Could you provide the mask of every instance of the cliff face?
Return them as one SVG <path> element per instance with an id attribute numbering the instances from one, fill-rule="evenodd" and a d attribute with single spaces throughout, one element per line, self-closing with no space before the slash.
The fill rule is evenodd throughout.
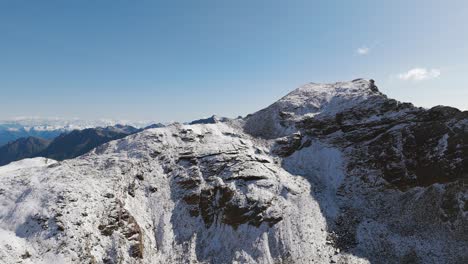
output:
<path id="1" fill-rule="evenodd" d="M 245 118 L 211 124 L 179 125 L 150 129 L 103 145 L 80 157 L 47 166 L 0 171 L 0 234 L 0 259 L 11 262 L 107 263 L 417 263 L 462 263 L 467 261 L 468 234 L 466 230 L 468 205 L 468 188 L 462 184 L 467 175 L 468 114 L 446 106 L 426 110 L 387 98 L 368 80 L 356 80 L 351 82 L 328 84 L 309 84 L 297 89 L 269 107 Z"/>

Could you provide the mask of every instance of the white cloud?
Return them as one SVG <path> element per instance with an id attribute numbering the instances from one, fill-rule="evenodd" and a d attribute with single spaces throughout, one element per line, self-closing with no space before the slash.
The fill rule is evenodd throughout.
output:
<path id="1" fill-rule="evenodd" d="M 406 80 L 419 81 L 432 79 L 437 78 L 440 76 L 441 72 L 439 69 L 434 69 L 418 68 L 414 68 L 407 71 L 409 72 L 398 74 L 398 78 L 402 80 Z"/>
<path id="2" fill-rule="evenodd" d="M 357 54 L 360 55 L 365 55 L 369 54 L 370 50 L 371 49 L 365 46 L 362 47 L 358 48 L 356 51 Z"/>

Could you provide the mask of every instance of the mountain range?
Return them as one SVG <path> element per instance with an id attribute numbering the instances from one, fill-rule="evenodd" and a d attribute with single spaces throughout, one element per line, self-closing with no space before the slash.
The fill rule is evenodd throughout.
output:
<path id="1" fill-rule="evenodd" d="M 21 138 L 7 144 L 1 147 L 0 148 L 0 166 L 5 165 L 13 161 L 21 160 L 22 159 L 34 157 L 34 156 L 42 151 L 47 148 L 51 141 L 51 140 L 44 139 L 35 137 L 29 137 L 25 138 Z"/>
<path id="2" fill-rule="evenodd" d="M 300 87 L 266 108 L 242 118 L 188 125 L 174 124 L 165 127 L 147 129 L 103 144 L 78 157 L 57 162 L 41 158 L 14 162 L 0 168 L 0 259 L 8 263 L 198 263 L 468 263 L 468 112 L 443 106 L 426 109 L 392 99 L 381 93 L 373 80 L 357 79 L 352 81 L 327 84 L 310 83 Z"/>
<path id="3" fill-rule="evenodd" d="M 45 130 L 38 128 L 33 128 L 18 126 L 0 124 L 0 146 L 4 146 L 8 143 L 12 142 L 21 138 L 25 138 L 32 137 L 45 139 L 50 140 L 58 136 L 63 133 L 66 133 L 68 130 L 61 128 L 53 129 L 49 130 Z"/>
<path id="4" fill-rule="evenodd" d="M 131 126 L 116 125 L 103 128 L 99 127 L 95 128 L 89 128 L 81 130 L 74 130 L 60 135 L 52 140 L 48 140 L 40 138 L 34 137 L 21 138 L 0 147 L 0 166 L 20 159 L 36 157 L 44 157 L 56 160 L 61 160 L 73 158 L 81 155 L 104 143 L 108 142 L 112 140 L 119 139 L 142 130 Z"/>
<path id="5" fill-rule="evenodd" d="M 138 122 L 110 120 L 98 120 L 92 121 L 76 119 L 44 118 L 24 118 L 17 118 L 9 120 L 0 120 L 0 146 L 4 145 L 20 138 L 35 137 L 46 139 L 52 139 L 62 134 L 75 130 L 81 130 L 90 128 L 114 126 L 120 124 L 132 126 L 138 128 L 143 128 L 152 124 L 154 122 L 144 121 Z"/>

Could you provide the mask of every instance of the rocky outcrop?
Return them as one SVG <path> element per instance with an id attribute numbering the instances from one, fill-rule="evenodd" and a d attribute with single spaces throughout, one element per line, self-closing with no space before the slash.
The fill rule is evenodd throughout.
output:
<path id="1" fill-rule="evenodd" d="M 142 259 L 143 257 L 144 246 L 143 237 L 142 231 L 139 225 L 129 211 L 125 209 L 123 203 L 119 200 L 115 200 L 111 205 L 112 207 L 108 209 L 107 214 L 101 218 L 101 223 L 98 228 L 103 236 L 110 236 L 114 234 L 114 232 L 118 232 L 126 239 L 131 242 L 128 253 L 130 257 Z"/>

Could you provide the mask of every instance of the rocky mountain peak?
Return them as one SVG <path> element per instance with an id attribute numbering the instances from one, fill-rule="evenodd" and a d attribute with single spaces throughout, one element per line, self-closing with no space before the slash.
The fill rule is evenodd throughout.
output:
<path id="1" fill-rule="evenodd" d="M 372 96 L 381 95 L 376 91 L 374 90 L 375 84 L 369 80 L 361 79 L 357 79 L 349 82 L 341 82 L 326 84 L 308 83 L 296 89 L 272 105 L 277 107 L 280 111 L 292 113 L 299 115 L 315 114 L 332 115 L 343 111 L 350 108 Z"/>
<path id="2" fill-rule="evenodd" d="M 326 119 L 335 118 L 336 115 L 350 110 L 358 106 L 362 108 L 367 105 L 370 109 L 375 104 L 381 104 L 388 100 L 386 96 L 379 92 L 373 80 L 360 79 L 356 79 L 352 81 L 327 84 L 308 83 L 294 90 L 279 100 L 268 107 L 246 117 L 245 119 L 246 123 L 245 127 L 247 132 L 256 136 L 268 138 L 275 138 L 287 135 L 298 131 L 294 124 L 302 120 L 311 118 L 318 119 Z"/>

